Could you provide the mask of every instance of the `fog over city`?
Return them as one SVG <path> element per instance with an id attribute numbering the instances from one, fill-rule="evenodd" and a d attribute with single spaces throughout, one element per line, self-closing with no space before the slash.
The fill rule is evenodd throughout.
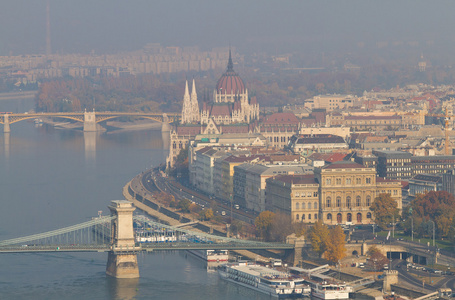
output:
<path id="1" fill-rule="evenodd" d="M 129 1 L 107 0 L 49 0 L 50 14 L 50 32 L 52 53 L 112 53 L 139 49 L 148 43 L 159 43 L 165 46 L 198 46 L 202 49 L 232 45 L 242 52 L 268 51 L 274 53 L 305 51 L 365 51 L 378 48 L 378 43 L 386 43 L 383 50 L 412 46 L 416 51 L 441 56 L 452 54 L 455 40 L 453 30 L 455 23 L 452 13 L 455 8 L 455 1 L 417 1 L 413 0 L 397 1 L 293 1 L 235 0 L 231 1 L 187 0 L 158 1 L 142 0 Z M 28 1 L 27 0 L 3 1 L 0 13 L 0 55 L 11 55 L 37 53 L 46 53 L 46 0 Z"/>

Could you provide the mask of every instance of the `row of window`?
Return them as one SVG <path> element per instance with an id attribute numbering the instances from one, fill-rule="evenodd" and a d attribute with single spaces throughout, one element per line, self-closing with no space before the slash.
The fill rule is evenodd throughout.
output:
<path id="1" fill-rule="evenodd" d="M 337 196 L 335 202 L 335 207 L 341 207 L 342 205 L 342 201 L 341 197 Z M 345 200 L 345 207 L 350 208 L 352 204 L 351 203 L 351 197 L 349 196 L 347 196 Z M 327 197 L 326 200 L 326 207 L 329 208 L 333 205 L 331 197 Z M 362 201 L 360 196 L 357 196 L 355 202 L 355 206 L 357 207 L 361 206 Z M 365 201 L 366 206 L 370 206 L 371 204 L 371 197 L 369 196 L 366 197 L 366 203 Z"/>
<path id="2" fill-rule="evenodd" d="M 303 214 L 302 214 L 301 218 L 302 216 L 301 221 L 302 221 L 306 220 L 306 216 L 307 215 Z M 296 214 L 296 221 L 297 221 L 301 220 L 299 218 L 299 214 Z M 308 214 L 308 220 L 311 220 L 312 219 L 312 215 L 310 214 Z M 317 216 L 318 216 L 315 212 L 314 216 L 314 220 L 317 220 Z"/>
<path id="3" fill-rule="evenodd" d="M 336 215 L 336 219 L 337 223 L 342 223 L 343 221 L 343 217 L 341 213 L 339 213 Z M 357 223 L 361 223 L 362 221 L 362 213 L 358 212 L 356 216 L 357 222 Z M 352 214 L 350 213 L 349 212 L 346 216 L 346 222 L 352 222 Z M 330 213 L 327 214 L 327 219 L 328 221 L 332 221 L 332 214 Z M 366 215 L 366 217 L 367 219 L 371 219 L 372 215 L 369 211 Z"/>
<path id="4" fill-rule="evenodd" d="M 345 184 L 348 185 L 352 184 L 355 180 L 355 184 L 362 184 L 362 179 L 361 177 L 357 177 L 353 179 L 349 177 L 348 176 L 345 180 Z M 342 178 L 335 178 L 335 184 L 337 185 L 341 185 L 342 183 Z M 370 177 L 365 178 L 365 184 L 371 184 L 372 182 L 372 178 Z M 331 185 L 332 183 L 332 178 L 326 178 L 326 185 Z"/>
<path id="5" fill-rule="evenodd" d="M 309 202 L 307 204 L 304 202 L 300 203 L 298 201 L 295 205 L 295 207 L 297 210 L 301 208 L 302 209 L 306 209 L 307 206 L 309 208 L 307 209 L 312 209 L 312 204 L 313 203 Z M 317 209 L 318 207 L 318 202 L 314 202 L 313 205 L 313 209 Z"/>
<path id="6" fill-rule="evenodd" d="M 297 192 L 295 193 L 295 197 L 318 197 L 318 192 L 314 191 L 316 192 L 300 192 L 302 193 Z"/>

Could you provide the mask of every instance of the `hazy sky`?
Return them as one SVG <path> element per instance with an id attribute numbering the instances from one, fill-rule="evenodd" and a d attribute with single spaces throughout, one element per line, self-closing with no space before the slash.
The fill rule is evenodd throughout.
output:
<path id="1" fill-rule="evenodd" d="M 433 41 L 438 45 L 449 47 L 454 44 L 455 12 L 455 1 L 420 0 L 356 0 L 275 0 L 161 0 L 50 0 L 50 12 L 52 51 L 64 53 L 87 52 L 94 50 L 98 53 L 139 49 L 151 41 L 167 46 L 189 46 L 198 45 L 204 49 L 232 44 L 241 51 L 269 48 L 279 52 L 298 47 L 329 48 L 344 47 L 362 42 L 373 44 L 379 41 L 415 41 L 424 42 Z M 0 19 L 0 54 L 44 53 L 46 30 L 46 0 L 1 0 Z"/>

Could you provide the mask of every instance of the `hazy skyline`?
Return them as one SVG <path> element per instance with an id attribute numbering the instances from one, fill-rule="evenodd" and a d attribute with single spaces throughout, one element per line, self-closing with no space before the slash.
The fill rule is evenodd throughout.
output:
<path id="1" fill-rule="evenodd" d="M 108 0 L 50 0 L 51 41 L 53 53 L 87 53 L 93 50 L 98 54 L 140 49 L 147 43 L 160 43 L 164 46 L 199 46 L 204 49 L 232 44 L 240 51 L 260 51 L 264 49 L 281 53 L 301 48 L 319 51 L 330 51 L 335 47 L 347 50 L 358 47 L 359 41 L 368 46 L 378 42 L 417 41 L 422 49 L 428 45 L 444 48 L 439 50 L 452 53 L 455 39 L 452 29 L 455 23 L 451 15 L 455 5 L 454 1 L 417 1 L 413 0 L 395 1 L 282 1 L 246 0 L 219 1 L 199 0 L 189 1 L 177 0 L 163 1 L 141 0 L 128 1 Z M 3 3 L 0 13 L 0 55 L 45 53 L 46 44 L 46 0 L 29 1 L 16 0 Z"/>

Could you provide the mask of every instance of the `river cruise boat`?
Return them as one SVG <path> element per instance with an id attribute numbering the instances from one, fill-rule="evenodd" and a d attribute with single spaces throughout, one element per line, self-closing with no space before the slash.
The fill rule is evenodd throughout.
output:
<path id="1" fill-rule="evenodd" d="M 228 250 L 186 250 L 188 251 L 192 254 L 208 262 L 228 262 L 229 255 L 228 254 Z"/>
<path id="2" fill-rule="evenodd" d="M 262 266 L 251 262 L 239 262 L 222 265 L 218 270 L 219 274 L 221 278 L 230 282 L 244 286 L 277 298 L 300 298 L 304 296 L 310 296 L 311 288 L 306 284 L 304 279 L 300 277 L 291 275 L 291 274 Z"/>
<path id="3" fill-rule="evenodd" d="M 331 283 L 324 281 L 322 282 L 312 283 L 311 290 L 311 295 L 314 297 L 325 300 L 338 299 L 348 299 L 351 291 L 352 293 L 352 288 L 344 283 Z"/>

